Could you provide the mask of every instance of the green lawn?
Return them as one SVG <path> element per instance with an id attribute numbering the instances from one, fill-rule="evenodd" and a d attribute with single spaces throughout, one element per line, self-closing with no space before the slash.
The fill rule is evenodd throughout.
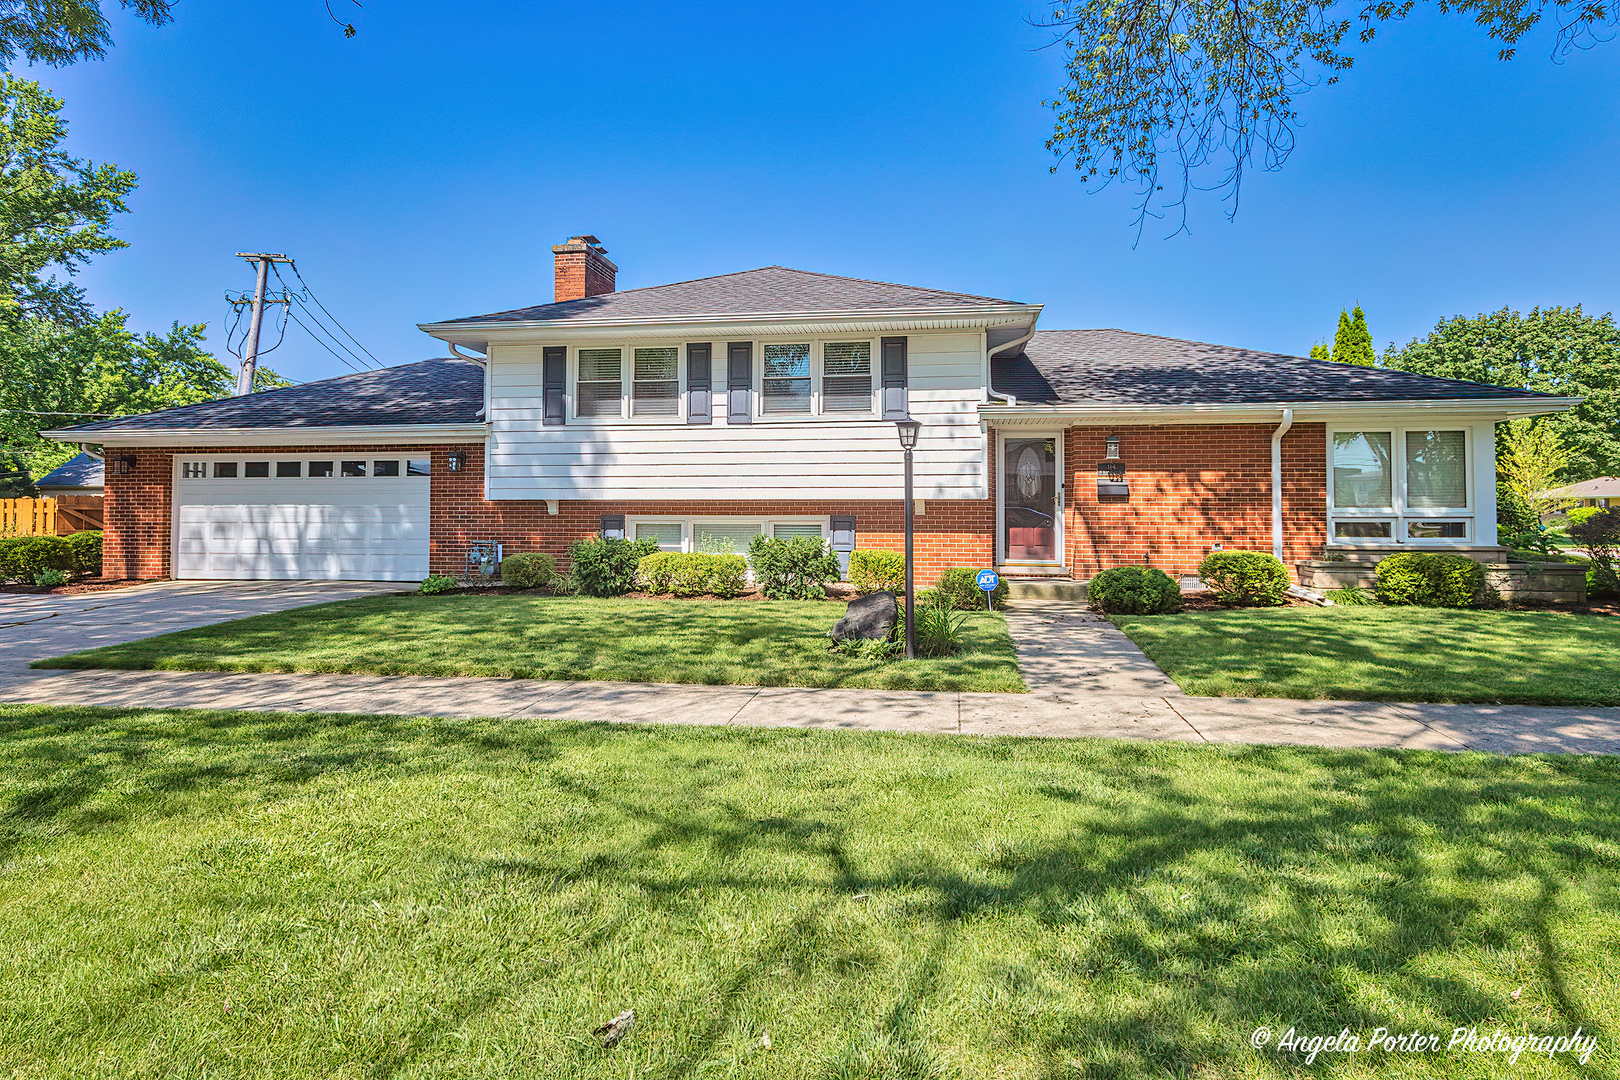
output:
<path id="1" fill-rule="evenodd" d="M 41 661 L 36 667 L 404 674 L 752 685 L 1021 692 L 1025 689 L 1002 615 L 969 612 L 963 652 L 954 658 L 902 662 L 859 659 L 829 653 L 826 634 L 845 610 L 842 603 L 561 598 L 506 594 L 433 596 L 407 595 L 362 598 L 229 622 Z"/>
<path id="2" fill-rule="evenodd" d="M 826 1078 L 1463 1077 L 1611 1075 L 1620 1025 L 1620 760 L 701 728 L 1 706 L 0 724 L 0 1075 L 33 1078 L 691 1077 Z M 1377 1028 L 1597 1034 L 1601 1047 L 1586 1071 L 1567 1058 L 1361 1054 L 1317 1061 L 1249 1048 L 1259 1026 L 1319 1033 Z M 616 1051 L 602 1051 L 588 1032 L 627 1007 L 640 1024 Z"/>
<path id="3" fill-rule="evenodd" d="M 1547 612 L 1365 607 L 1308 608 L 1290 607 L 1112 619 L 1188 694 L 1216 696 L 1620 706 L 1620 619 Z"/>

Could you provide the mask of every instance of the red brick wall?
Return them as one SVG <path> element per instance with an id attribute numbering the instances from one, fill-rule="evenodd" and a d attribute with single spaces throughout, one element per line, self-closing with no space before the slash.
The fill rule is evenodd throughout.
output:
<path id="1" fill-rule="evenodd" d="M 585 298 L 615 291 L 616 271 L 605 264 L 603 259 L 590 249 L 565 249 L 555 247 L 554 298 L 556 302 Z"/>
<path id="2" fill-rule="evenodd" d="M 1069 493 L 1066 515 L 1068 562 L 1079 579 L 1111 566 L 1148 563 L 1172 573 L 1192 571 L 1217 541 L 1227 549 L 1272 550 L 1270 437 L 1275 425 L 1223 425 L 1068 429 L 1064 457 Z M 1295 424 L 1282 441 L 1284 560 L 1291 572 L 1299 560 L 1317 557 L 1326 541 L 1326 449 L 1324 424 Z M 1119 436 L 1130 496 L 1098 499 L 1096 481 L 1097 465 L 1105 460 L 1105 438 L 1111 434 Z"/>

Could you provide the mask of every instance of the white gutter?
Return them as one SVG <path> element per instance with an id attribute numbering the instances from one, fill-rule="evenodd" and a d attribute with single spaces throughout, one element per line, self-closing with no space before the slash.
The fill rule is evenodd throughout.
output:
<path id="1" fill-rule="evenodd" d="M 1273 554 L 1280 562 L 1283 558 L 1284 540 L 1281 442 L 1293 425 L 1293 408 L 1283 408 L 1281 424 L 1273 432 L 1271 438 L 1272 522 L 1272 540 Z"/>
<path id="2" fill-rule="evenodd" d="M 489 429 L 486 423 L 442 424 L 350 425 L 343 426 L 134 429 L 103 429 L 93 433 L 104 448 L 115 446 L 150 447 L 277 446 L 344 444 L 442 444 L 485 439 Z M 87 434 L 81 431 L 41 431 L 43 437 L 64 441 L 81 442 Z"/>
<path id="3" fill-rule="evenodd" d="M 986 361 L 986 391 L 989 396 L 1002 399 L 1008 406 L 1017 407 L 1016 398 L 1010 394 L 1004 394 L 994 390 L 992 384 L 992 362 L 995 355 L 1016 347 L 1020 348 L 1032 339 L 1035 329 L 1036 323 L 1032 321 L 1028 331 L 1020 337 L 1005 343 L 987 352 Z"/>
<path id="4" fill-rule="evenodd" d="M 1105 424 L 1127 422 L 1139 424 L 1207 423 L 1219 420 L 1259 423 L 1274 420 L 1281 409 L 1292 408 L 1298 421 L 1313 417 L 1359 416 L 1374 414 L 1445 412 L 1454 415 L 1472 415 L 1482 419 L 1500 419 L 1560 412 L 1583 402 L 1583 397 L 1523 397 L 1411 400 L 1286 402 L 1282 401 L 1233 404 L 1178 404 L 1162 405 L 1092 404 L 1022 405 L 1015 408 L 1001 405 L 979 405 L 980 418 L 1000 423 L 1022 419 L 1030 421 L 1066 420 L 1073 424 Z"/>

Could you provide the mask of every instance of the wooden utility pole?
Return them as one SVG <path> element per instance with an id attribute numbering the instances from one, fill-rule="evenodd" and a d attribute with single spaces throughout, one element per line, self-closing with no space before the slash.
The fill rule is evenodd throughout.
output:
<path id="1" fill-rule="evenodd" d="M 236 396 L 252 394 L 269 272 L 272 263 L 292 263 L 291 259 L 284 254 L 274 253 L 240 253 L 236 255 L 257 264 L 257 283 L 252 303 L 250 324 L 237 385 Z"/>

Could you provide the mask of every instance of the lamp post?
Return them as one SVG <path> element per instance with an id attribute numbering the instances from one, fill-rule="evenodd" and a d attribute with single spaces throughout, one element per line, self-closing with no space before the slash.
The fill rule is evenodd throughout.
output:
<path id="1" fill-rule="evenodd" d="M 914 614 L 914 565 L 913 451 L 916 445 L 920 426 L 920 422 L 908 417 L 896 421 L 900 441 L 904 451 L 905 603 L 905 654 L 908 661 L 916 658 Z"/>

